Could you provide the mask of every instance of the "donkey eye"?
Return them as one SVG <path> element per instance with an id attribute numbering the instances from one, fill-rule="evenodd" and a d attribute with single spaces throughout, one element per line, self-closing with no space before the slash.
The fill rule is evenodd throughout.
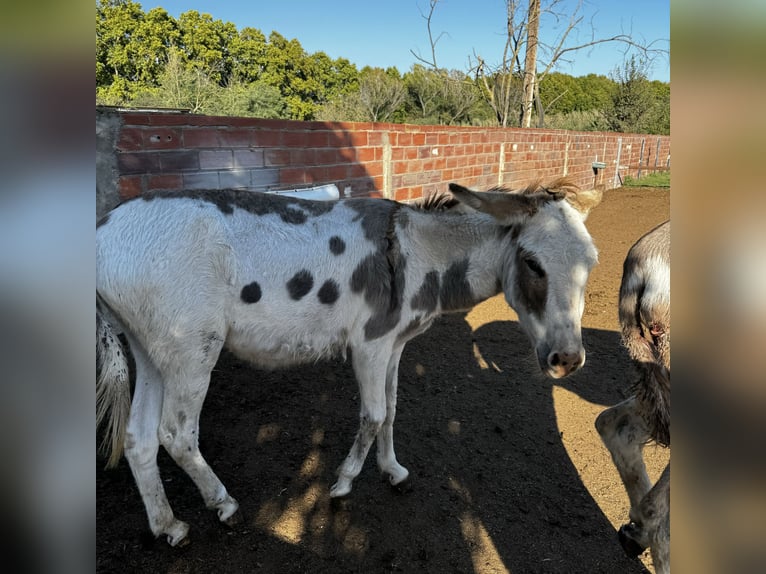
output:
<path id="1" fill-rule="evenodd" d="M 529 258 L 524 258 L 524 262 L 527 266 L 533 273 L 539 277 L 545 277 L 545 272 L 536 260 Z"/>

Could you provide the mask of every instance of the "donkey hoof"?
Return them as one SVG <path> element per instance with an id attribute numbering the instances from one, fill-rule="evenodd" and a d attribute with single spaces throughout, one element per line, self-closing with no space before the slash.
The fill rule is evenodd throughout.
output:
<path id="1" fill-rule="evenodd" d="M 234 528 L 242 524 L 244 521 L 242 512 L 240 510 L 236 510 L 234 513 L 227 518 L 220 520 L 223 524 L 231 528 Z"/>
<path id="2" fill-rule="evenodd" d="M 347 496 L 351 491 L 351 480 L 345 478 L 341 476 L 335 484 L 331 487 L 330 494 L 330 498 L 339 498 Z"/>
<path id="3" fill-rule="evenodd" d="M 221 503 L 217 506 L 217 514 L 219 521 L 231 527 L 235 526 L 241 522 L 241 516 L 239 512 L 239 504 L 232 498 L 228 496 L 225 501 Z"/>
<path id="4" fill-rule="evenodd" d="M 646 548 L 634 539 L 634 531 L 636 528 L 635 524 L 631 523 L 620 527 L 618 531 L 618 539 L 626 555 L 631 558 L 635 558 L 641 555 Z"/>
<path id="5" fill-rule="evenodd" d="M 396 483 L 393 482 L 393 477 L 389 476 L 388 481 L 392 490 L 399 494 L 405 494 L 411 492 L 413 489 L 413 481 L 410 474 L 403 479 Z"/>
<path id="6" fill-rule="evenodd" d="M 182 547 L 187 545 L 190 541 L 188 536 L 189 530 L 189 525 L 181 521 L 177 521 L 166 533 L 167 542 L 173 547 Z"/>

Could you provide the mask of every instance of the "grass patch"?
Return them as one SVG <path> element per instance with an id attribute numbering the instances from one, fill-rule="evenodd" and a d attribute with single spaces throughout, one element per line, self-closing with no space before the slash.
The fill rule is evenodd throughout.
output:
<path id="1" fill-rule="evenodd" d="M 647 187 L 670 187 L 670 171 L 661 172 L 657 172 L 654 172 L 640 178 L 636 179 L 629 176 L 626 176 L 623 181 L 623 186 L 640 187 L 642 186 Z"/>

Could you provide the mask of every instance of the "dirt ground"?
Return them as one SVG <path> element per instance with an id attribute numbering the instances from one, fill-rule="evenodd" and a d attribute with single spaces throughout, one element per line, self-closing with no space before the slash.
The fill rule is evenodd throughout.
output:
<path id="1" fill-rule="evenodd" d="M 573 376 L 561 381 L 546 380 L 537 374 L 529 344 L 501 296 L 490 299 L 467 313 L 443 317 L 427 332 L 409 343 L 402 357 L 395 436 L 398 459 L 411 471 L 411 490 L 400 493 L 381 481 L 375 462 L 374 445 L 350 496 L 338 505 L 329 501 L 329 488 L 357 430 L 358 392 L 350 364 L 336 361 L 285 371 L 262 373 L 229 356 L 222 357 L 213 376 L 201 421 L 200 444 L 203 454 L 241 506 L 245 522 L 232 531 L 218 522 L 214 513 L 206 510 L 193 484 L 162 451 L 159 465 L 175 515 L 191 524 L 191 544 L 175 549 L 150 535 L 143 506 L 124 458 L 116 470 L 104 471 L 102 459 L 97 461 L 97 573 L 352 573 L 424 572 L 435 573 L 636 573 L 652 571 L 648 552 L 637 561 L 625 557 L 614 530 L 628 519 L 628 500 L 616 471 L 592 424 L 600 411 L 627 396 L 629 362 L 619 340 L 616 306 L 622 261 L 630 245 L 647 230 L 670 216 L 670 191 L 650 188 L 624 188 L 606 192 L 603 200 L 586 222 L 600 251 L 600 262 L 590 277 L 582 332 L 588 355 L 586 366 Z M 657 478 L 670 452 L 648 445 L 646 451 L 651 478 Z"/>

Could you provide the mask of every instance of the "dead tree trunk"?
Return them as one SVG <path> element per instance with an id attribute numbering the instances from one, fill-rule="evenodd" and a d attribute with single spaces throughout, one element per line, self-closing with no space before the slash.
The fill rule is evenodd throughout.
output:
<path id="1" fill-rule="evenodd" d="M 527 32 L 527 37 L 523 83 L 523 95 L 520 119 L 520 126 L 528 128 L 531 127 L 531 121 L 536 90 L 537 78 L 537 57 L 539 30 L 540 8 L 540 0 L 529 0 Z"/>

